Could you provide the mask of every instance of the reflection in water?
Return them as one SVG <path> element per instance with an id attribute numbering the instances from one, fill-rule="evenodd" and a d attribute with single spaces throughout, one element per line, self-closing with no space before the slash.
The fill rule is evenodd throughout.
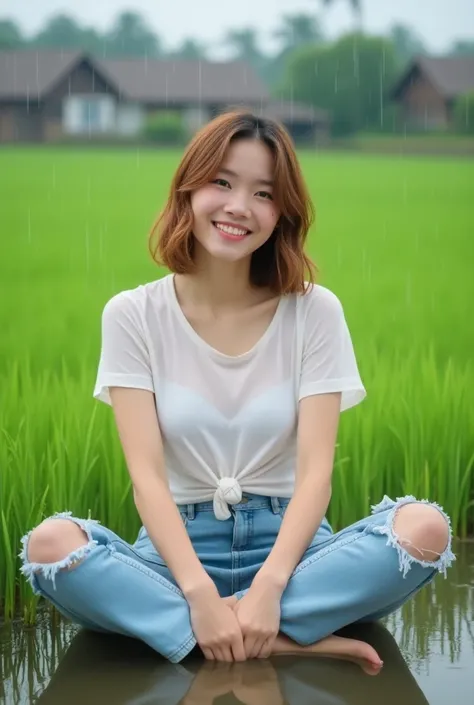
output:
<path id="1" fill-rule="evenodd" d="M 434 650 L 448 656 L 452 664 L 458 663 L 462 656 L 461 650 L 466 648 L 466 643 L 470 643 L 472 657 L 474 646 L 474 543 L 464 542 L 459 544 L 454 548 L 457 559 L 448 573 L 449 579 L 445 580 L 438 577 L 435 583 L 435 589 L 420 592 L 416 599 L 403 606 L 401 612 L 390 616 L 385 622 L 390 632 L 395 636 L 402 651 L 411 668 L 417 672 L 421 671 L 429 662 Z"/>
<path id="2" fill-rule="evenodd" d="M 47 611 L 36 628 L 27 630 L 10 626 L 0 631 L 0 705 L 100 705 L 218 705 L 242 703 L 246 705 L 366 705 L 370 702 L 416 705 L 444 705 L 447 696 L 463 703 L 470 702 L 474 640 L 472 628 L 474 613 L 474 544 L 460 544 L 456 551 L 458 558 L 445 581 L 440 577 L 410 603 L 386 621 L 387 628 L 381 624 L 365 625 L 345 630 L 344 635 L 367 640 L 376 648 L 385 664 L 380 676 L 368 677 L 354 664 L 311 657 L 278 657 L 265 661 L 254 660 L 243 664 L 208 664 L 194 654 L 178 665 L 170 664 L 142 643 L 123 637 L 91 633 L 59 620 L 52 624 Z M 447 666 L 455 669 L 456 679 L 451 686 Z M 411 673 L 430 694 L 428 701 Z"/>
<path id="3" fill-rule="evenodd" d="M 169 663 L 143 644 L 125 638 L 80 631 L 76 634 L 48 685 L 39 697 L 20 700 L 20 692 L 12 693 L 9 703 L 18 704 L 32 702 L 42 705 L 145 705 L 211 705 L 219 698 L 220 705 L 236 705 L 239 701 L 248 705 L 311 705 L 316 702 L 320 705 L 365 705 L 373 700 L 400 705 L 400 696 L 411 705 L 426 705 L 427 701 L 405 663 L 393 637 L 382 625 L 371 625 L 358 630 L 357 636 L 366 638 L 378 649 L 385 663 L 382 674 L 376 677 L 366 676 L 353 664 L 326 659 L 283 657 L 265 661 L 254 660 L 243 664 L 206 663 L 202 658 L 192 656 L 176 666 Z M 35 683 L 30 672 L 30 684 Z M 394 683 L 398 692 L 394 696 Z"/>

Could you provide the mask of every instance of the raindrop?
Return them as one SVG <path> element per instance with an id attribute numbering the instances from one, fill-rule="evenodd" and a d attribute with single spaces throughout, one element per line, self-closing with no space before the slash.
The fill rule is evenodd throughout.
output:
<path id="1" fill-rule="evenodd" d="M 39 105 L 39 95 L 40 91 L 39 86 L 39 56 L 37 51 L 36 56 L 36 89 L 38 105 Z"/>
<path id="2" fill-rule="evenodd" d="M 28 244 L 31 244 L 32 240 L 32 236 L 31 217 L 31 207 L 28 207 Z"/>
<path id="3" fill-rule="evenodd" d="M 103 229 L 101 226 L 99 229 L 99 262 L 102 263 L 103 261 Z"/>
<path id="4" fill-rule="evenodd" d="M 90 224 L 86 223 L 86 232 L 85 241 L 86 261 L 86 272 L 89 273 L 89 225 Z"/>
<path id="5" fill-rule="evenodd" d="M 14 93 L 16 93 L 16 89 L 17 85 L 16 81 L 17 75 L 17 70 L 16 72 L 17 66 L 16 55 L 14 55 L 13 60 L 13 79 Z"/>
<path id="6" fill-rule="evenodd" d="M 409 273 L 406 280 L 405 294 L 406 302 L 408 306 L 410 306 L 412 302 L 412 290 L 411 277 Z"/>
<path id="7" fill-rule="evenodd" d="M 74 265 L 73 261 L 74 259 L 73 251 L 71 247 L 69 250 L 69 256 L 68 260 L 69 270 L 70 272 L 73 271 Z"/>
<path id="8" fill-rule="evenodd" d="M 200 108 L 202 108 L 202 62 L 203 61 L 199 60 L 198 65 L 198 92 L 199 90 L 198 97 L 199 95 L 198 100 Z"/>
<path id="9" fill-rule="evenodd" d="M 381 70 L 380 73 L 379 97 L 380 103 L 380 125 L 383 126 L 384 122 L 384 98 L 383 75 L 383 70 Z"/>
<path id="10" fill-rule="evenodd" d="M 359 55 L 357 47 L 357 40 L 355 40 L 353 44 L 353 58 L 354 72 L 354 76 L 356 80 L 357 85 L 359 85 Z"/>
<path id="11" fill-rule="evenodd" d="M 362 275 L 364 279 L 365 275 L 365 274 L 367 262 L 367 251 L 365 247 L 362 251 Z"/>

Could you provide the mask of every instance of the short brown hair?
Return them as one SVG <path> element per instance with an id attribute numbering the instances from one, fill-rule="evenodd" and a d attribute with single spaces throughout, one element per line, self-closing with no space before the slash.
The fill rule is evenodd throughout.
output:
<path id="1" fill-rule="evenodd" d="M 271 237 L 251 255 L 250 281 L 257 286 L 267 286 L 278 294 L 305 293 L 305 281 L 314 282 L 314 275 L 317 268 L 303 250 L 308 231 L 314 219 L 314 209 L 299 166 L 292 141 L 285 129 L 274 120 L 262 118 L 244 110 L 232 110 L 219 115 L 199 130 L 189 144 L 172 180 L 167 203 L 154 224 L 149 237 L 149 248 L 153 258 L 158 263 L 163 264 L 174 273 L 189 273 L 193 271 L 194 237 L 192 233 L 193 217 L 190 194 L 215 178 L 230 143 L 238 139 L 256 139 L 266 143 L 274 156 L 275 174 L 274 196 L 281 213 L 280 218 Z"/>

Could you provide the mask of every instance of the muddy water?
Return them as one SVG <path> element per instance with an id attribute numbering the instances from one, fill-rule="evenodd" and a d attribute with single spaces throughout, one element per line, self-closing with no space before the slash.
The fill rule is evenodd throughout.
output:
<path id="1" fill-rule="evenodd" d="M 458 559 L 445 581 L 441 576 L 410 603 L 383 623 L 346 631 L 346 635 L 366 639 L 377 648 L 385 664 L 382 673 L 374 678 L 365 675 L 353 664 L 325 659 L 280 657 L 267 661 L 252 661 L 241 665 L 207 664 L 193 655 L 177 666 L 168 663 L 143 644 L 121 637 L 99 635 L 84 631 L 64 622 L 53 623 L 46 613 L 36 628 L 26 630 L 17 625 L 4 626 L 0 632 L 0 705 L 181 705 L 228 705 L 242 703 L 246 705 L 367 705 L 373 703 L 404 705 L 471 705 L 474 701 L 474 543 L 461 543 L 455 548 Z"/>

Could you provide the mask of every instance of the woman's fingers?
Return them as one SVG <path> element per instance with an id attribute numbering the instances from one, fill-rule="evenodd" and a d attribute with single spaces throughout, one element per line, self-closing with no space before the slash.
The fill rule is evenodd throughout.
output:
<path id="1" fill-rule="evenodd" d="M 257 657 L 261 659 L 265 659 L 270 657 L 272 653 L 275 640 L 275 637 L 271 637 L 266 640 L 263 644 Z"/>
<path id="2" fill-rule="evenodd" d="M 224 656 L 223 648 L 221 647 L 214 646 L 213 648 L 213 652 L 217 661 L 222 662 L 226 660 Z"/>
<path id="3" fill-rule="evenodd" d="M 215 660 L 216 657 L 215 656 L 213 652 L 210 648 L 204 648 L 203 646 L 202 650 L 206 660 Z"/>
<path id="4" fill-rule="evenodd" d="M 246 660 L 246 651 L 244 647 L 244 642 L 243 637 L 241 633 L 238 633 L 234 638 L 231 645 L 233 658 L 235 661 L 242 662 Z"/>
<path id="5" fill-rule="evenodd" d="M 244 640 L 244 645 L 245 651 L 247 658 L 254 658 L 258 653 L 260 649 L 260 645 L 264 643 L 257 637 L 253 636 L 247 636 Z"/>
<path id="6" fill-rule="evenodd" d="M 234 660 L 232 653 L 232 651 L 230 645 L 228 646 L 224 646 L 221 648 L 222 658 L 225 662 L 233 662 Z"/>

